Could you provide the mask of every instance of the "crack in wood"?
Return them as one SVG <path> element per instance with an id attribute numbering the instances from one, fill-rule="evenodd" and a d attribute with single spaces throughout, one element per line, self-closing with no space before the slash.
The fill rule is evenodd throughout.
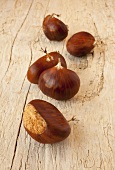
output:
<path id="1" fill-rule="evenodd" d="M 51 152 L 51 157 L 53 165 L 54 168 L 55 166 L 57 170 L 56 158 L 56 153 L 54 157 L 52 151 L 53 153 L 53 147 L 52 149 L 53 146 L 51 144 L 51 149 L 52 147 Z"/>
<path id="2" fill-rule="evenodd" d="M 27 154 L 27 158 L 25 164 L 25 170 L 29 168 L 27 168 L 28 163 L 29 155 L 31 144 L 31 138 L 30 138 L 28 151 Z"/>
<path id="3" fill-rule="evenodd" d="M 7 23 L 5 20 L 4 24 L 3 22 L 0 30 L 0 35 L 7 34 L 7 31 L 6 33 L 4 28 Z"/>
<path id="4" fill-rule="evenodd" d="M 89 82 L 89 86 L 92 86 L 93 87 L 92 85 L 94 84 L 97 75 L 98 75 L 99 78 L 98 78 L 98 80 L 99 81 L 96 88 L 94 87 L 94 88 L 92 88 L 92 90 L 91 90 L 91 87 L 90 87 L 90 93 L 88 89 L 86 90 L 85 94 L 83 96 L 82 95 L 80 96 L 80 101 L 82 101 L 82 105 L 85 103 L 85 101 L 89 101 L 94 98 L 94 97 L 99 96 L 100 92 L 103 90 L 103 86 L 104 86 L 104 68 L 105 68 L 105 45 L 102 40 L 97 43 L 97 47 L 100 50 L 100 53 L 99 54 L 100 54 L 100 56 L 98 60 L 100 60 L 101 59 L 101 62 L 100 65 L 97 62 L 98 66 L 100 66 L 100 68 L 101 70 L 100 70 L 101 71 L 101 74 L 98 75 L 98 72 L 97 75 L 95 74 L 94 78 Z M 97 70 L 97 72 L 99 71 Z M 95 57 L 95 56 L 94 56 Z"/>
<path id="5" fill-rule="evenodd" d="M 22 125 L 23 113 L 22 112 L 21 121 L 20 121 L 20 125 L 19 125 L 18 134 L 17 134 L 16 143 L 15 143 L 14 155 L 13 156 L 10 170 L 12 170 L 13 164 L 14 163 L 14 158 L 15 158 L 16 150 L 17 148 L 18 139 L 20 134 L 21 126 Z M 27 94 L 26 94 L 25 102 L 24 101 L 23 112 L 26 105 L 26 103 L 28 96 L 30 90 L 31 84 L 29 85 L 29 88 L 28 88 Z M 29 66 L 30 66 L 32 60 L 32 57 L 33 57 L 32 46 L 31 45 L 32 43 L 30 43 L 30 52 L 31 52 L 31 55 L 30 55 L 30 62 L 29 62 Z M 22 83 L 22 86 L 21 86 L 21 91 L 23 87 L 23 85 L 25 81 L 26 75 Z M 30 145 L 29 145 L 29 148 L 30 148 Z M 28 161 L 28 158 L 27 158 L 27 161 Z M 28 156 L 27 156 L 28 157 Z M 26 166 L 26 165 L 25 166 Z"/>
<path id="6" fill-rule="evenodd" d="M 94 37 L 98 37 L 100 41 L 102 39 L 100 38 L 97 26 L 91 14 L 89 12 L 89 15 L 92 20 L 92 22 L 93 24 L 97 35 Z"/>
<path id="7" fill-rule="evenodd" d="M 14 152 L 11 164 L 10 169 L 11 170 L 12 170 L 13 165 L 16 153 L 17 145 L 20 133 L 22 122 L 23 117 L 23 113 L 22 112 L 21 120 L 19 126 L 18 133 L 17 134 L 16 141 L 14 149 Z M 26 105 L 27 98 L 30 90 L 31 84 L 30 84 L 26 95 L 24 104 L 23 108 L 23 112 Z"/>
<path id="8" fill-rule="evenodd" d="M 12 55 L 15 42 L 18 36 L 18 35 L 20 32 L 28 16 L 32 7 L 32 5 L 34 1 L 32 1 L 26 15 L 19 29 L 16 34 L 12 43 L 10 55 L 9 62 L 7 69 L 2 80 L 3 80 L 7 73 L 10 67 L 12 59 Z"/>
<path id="9" fill-rule="evenodd" d="M 103 62 L 102 69 L 102 73 L 100 77 L 100 81 L 99 81 L 97 89 L 98 89 L 98 95 L 99 95 L 103 88 L 104 84 L 104 74 L 105 60 L 105 52 L 103 51 L 104 52 L 100 52 L 100 56 L 103 57 Z"/>
<path id="10" fill-rule="evenodd" d="M 22 166 L 22 160 L 21 158 L 20 163 L 19 170 L 21 170 Z"/>
<path id="11" fill-rule="evenodd" d="M 112 127 L 108 124 L 107 127 L 103 127 L 104 135 L 107 140 L 108 144 L 108 148 L 109 148 L 111 152 L 113 152 L 112 148 L 110 144 L 109 135 L 108 137 L 109 133 L 108 133 L 110 128 Z M 106 130 L 106 131 L 105 132 L 105 130 Z"/>
<path id="12" fill-rule="evenodd" d="M 99 144 L 100 156 L 100 165 L 96 167 L 99 168 L 101 169 L 103 165 L 104 159 L 103 161 L 102 151 L 99 139 L 99 137 L 97 136 Z"/>
<path id="13" fill-rule="evenodd" d="M 92 161 L 93 160 L 93 164 L 90 166 L 88 166 L 88 160 L 90 160 L 90 153 L 89 155 L 90 151 L 88 149 L 88 152 L 83 164 L 84 166 L 84 168 L 90 168 L 94 167 L 95 163 L 95 162 L 94 158 L 91 157 Z"/>
<path id="14" fill-rule="evenodd" d="M 42 162 L 38 160 L 40 160 L 39 155 L 39 151 L 38 151 L 37 158 L 38 169 L 36 170 L 39 170 L 39 167 L 41 163 Z M 38 145 L 38 149 L 40 148 L 40 142 Z"/>
<path id="15" fill-rule="evenodd" d="M 93 21 L 94 26 L 97 33 L 98 33 L 98 30 L 96 24 L 93 19 L 92 17 L 91 17 Z M 98 35 L 99 37 L 99 34 Z"/>
<path id="16" fill-rule="evenodd" d="M 94 52 L 95 51 L 91 52 L 92 58 L 93 61 L 94 57 Z"/>

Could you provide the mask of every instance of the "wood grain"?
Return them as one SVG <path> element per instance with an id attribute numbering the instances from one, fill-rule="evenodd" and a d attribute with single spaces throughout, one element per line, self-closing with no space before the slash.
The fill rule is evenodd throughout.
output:
<path id="1" fill-rule="evenodd" d="M 0 3 L 0 104 L 0 164 L 1 170 L 83 170 L 87 169 L 96 170 L 115 170 L 115 82 L 115 28 L 115 0 L 80 0 L 69 1 L 71 0 L 29 0 L 1 0 Z M 36 85 L 30 84 L 27 80 L 26 75 L 29 65 L 42 56 L 41 47 L 43 48 L 47 47 L 48 52 L 55 51 L 59 51 L 65 58 L 68 64 L 68 68 L 73 70 L 80 76 L 81 82 L 80 92 L 73 98 L 65 102 L 54 100 L 42 94 Z M 22 114 L 26 104 L 31 100 L 36 99 L 36 98 L 45 100 L 55 105 L 64 115 L 69 120 L 74 114 L 79 121 L 70 123 L 72 130 L 71 134 L 65 141 L 51 145 L 45 145 L 35 142 L 25 131 L 22 121 Z M 65 45 L 67 41 L 74 33 L 79 31 L 87 31 L 95 36 L 97 43 L 93 53 L 83 58 L 76 58 L 67 53 L 66 47 Z M 60 19 L 66 23 L 69 27 L 69 35 L 63 42 L 50 42 L 44 35 L 41 27 L 44 16 L 51 13 L 61 14 Z"/>

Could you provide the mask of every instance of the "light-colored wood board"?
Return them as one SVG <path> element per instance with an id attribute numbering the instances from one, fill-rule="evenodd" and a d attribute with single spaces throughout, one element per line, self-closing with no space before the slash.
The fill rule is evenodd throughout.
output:
<path id="1" fill-rule="evenodd" d="M 42 0 L 15 0 L 5 1 L 1 0 L 0 5 L 0 84 L 0 152 L 0 164 L 2 170 L 64 170 L 83 170 L 87 169 L 98 170 L 115 170 L 115 164 L 115 102 L 115 48 L 115 0 L 104 0 L 98 1 L 84 0 L 80 1 L 76 0 L 71 1 L 69 0 Z M 48 52 L 53 51 L 61 51 L 67 62 L 68 68 L 73 70 L 80 76 L 81 82 L 80 92 L 73 98 L 67 101 L 57 101 L 42 94 L 36 85 L 31 84 L 27 81 L 26 74 L 29 65 L 44 54 L 40 51 L 41 47 L 43 48 L 47 47 Z M 72 131 L 69 137 L 65 140 L 59 143 L 51 145 L 45 145 L 35 142 L 25 131 L 22 121 L 22 114 L 26 104 L 31 100 L 36 98 L 43 99 L 55 105 L 64 115 L 69 120 L 74 114 L 79 121 L 70 123 Z M 66 43 L 69 38 L 74 33 L 82 30 L 90 32 L 95 36 L 97 43 L 93 54 L 90 54 L 83 58 L 76 58 L 67 53 L 66 47 Z M 61 42 L 50 42 L 43 33 L 42 28 L 42 22 L 45 15 L 54 13 L 61 14 L 60 19 L 64 21 L 69 27 L 69 33 L 67 38 Z"/>

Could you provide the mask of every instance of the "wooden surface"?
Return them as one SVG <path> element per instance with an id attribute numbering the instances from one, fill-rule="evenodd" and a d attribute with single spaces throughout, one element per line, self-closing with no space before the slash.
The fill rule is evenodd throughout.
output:
<path id="1" fill-rule="evenodd" d="M 0 166 L 0 170 L 86 170 L 115 170 L 115 1 L 113 0 L 41 0 L 0 0 L 0 84 Z M 39 50 L 47 46 L 48 52 L 57 50 L 64 56 L 68 64 L 68 68 L 73 70 L 80 76 L 81 82 L 80 92 L 73 98 L 67 101 L 57 101 L 43 95 L 36 85 L 31 84 L 27 81 L 26 74 L 28 68 L 30 64 L 43 55 L 43 53 Z M 22 114 L 26 104 L 31 100 L 36 98 L 46 100 L 56 106 L 64 115 L 68 120 L 75 114 L 78 121 L 70 124 L 72 129 L 71 134 L 66 140 L 56 144 L 50 145 L 44 145 L 36 142 L 25 132 L 22 121 Z M 67 53 L 66 46 L 67 39 L 75 33 L 82 30 L 87 31 L 94 35 L 97 41 L 97 44 L 94 50 L 94 54 L 90 54 L 83 58 L 76 58 Z M 60 19 L 66 23 L 69 27 L 69 34 L 65 41 L 59 42 L 50 42 L 44 35 L 41 27 L 44 16 L 53 13 L 61 14 Z"/>

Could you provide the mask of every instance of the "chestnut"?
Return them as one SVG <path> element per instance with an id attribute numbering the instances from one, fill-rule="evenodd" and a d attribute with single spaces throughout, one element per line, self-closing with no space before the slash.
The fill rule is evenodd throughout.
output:
<path id="1" fill-rule="evenodd" d="M 54 99 L 59 100 L 66 100 L 71 98 L 76 95 L 79 89 L 80 85 L 80 80 L 77 74 L 74 72 L 68 69 L 61 66 L 61 62 L 59 61 L 57 65 L 41 73 L 41 74 L 38 81 L 38 85 L 41 91 L 46 95 Z"/>
<path id="2" fill-rule="evenodd" d="M 54 17 L 54 15 L 57 15 L 55 14 L 51 14 L 53 15 L 49 15 L 44 18 L 43 25 L 43 31 L 46 36 L 49 40 L 60 41 L 66 38 L 68 34 L 68 30 L 67 25 L 66 25 L 60 20 Z"/>
<path id="3" fill-rule="evenodd" d="M 83 56 L 91 52 L 92 48 L 93 49 L 95 45 L 95 39 L 90 33 L 86 32 L 82 32 L 84 31 L 80 32 L 79 32 L 73 35 L 68 41 L 66 45 L 67 49 L 67 50 L 71 55 L 81 57 L 79 56 Z"/>
<path id="4" fill-rule="evenodd" d="M 46 53 L 46 55 L 40 58 L 32 64 L 29 68 L 27 72 L 27 78 L 31 83 L 38 84 L 38 80 L 41 73 L 45 70 L 50 68 L 54 66 L 58 63 L 58 58 L 60 58 L 62 66 L 67 68 L 66 62 L 63 56 L 58 52 L 52 52 L 50 53 Z"/>
<path id="5" fill-rule="evenodd" d="M 29 102 L 26 107 L 23 114 L 23 123 L 26 130 L 31 137 L 37 141 L 41 143 L 48 144 L 50 144 L 62 141 L 63 140 L 68 137 L 71 131 L 71 129 L 67 121 L 58 109 L 53 105 L 45 101 L 36 99 Z"/>

